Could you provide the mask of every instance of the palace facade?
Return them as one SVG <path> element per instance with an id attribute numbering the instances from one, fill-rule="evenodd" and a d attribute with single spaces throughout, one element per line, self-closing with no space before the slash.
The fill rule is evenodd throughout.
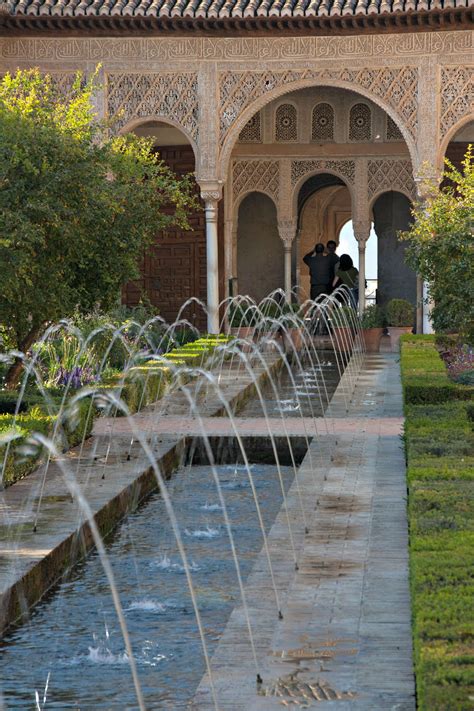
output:
<path id="1" fill-rule="evenodd" d="M 170 231 L 157 235 L 155 248 L 144 258 L 141 282 L 127 286 L 123 296 L 130 305 L 137 302 L 143 289 L 165 317 L 174 320 L 181 304 L 194 295 L 209 304 L 208 330 L 218 329 L 218 302 L 230 293 L 248 293 L 258 299 L 279 286 L 307 297 L 310 284 L 301 258 L 319 238 L 338 240 L 341 227 L 351 219 L 359 250 L 361 295 L 363 288 L 366 243 L 373 225 L 378 241 L 378 298 L 381 304 L 394 297 L 405 297 L 417 304 L 417 329 L 422 330 L 421 283 L 404 262 L 404 248 L 396 232 L 409 226 L 411 202 L 423 196 L 421 175 L 439 176 L 446 154 L 457 163 L 474 137 L 474 66 L 473 0 L 7 0 L 0 8 L 0 59 L 2 72 L 34 66 L 53 75 L 65 92 L 77 70 L 91 73 L 100 65 L 101 88 L 95 98 L 98 115 L 115 118 L 115 130 L 152 136 L 161 155 L 179 174 L 194 170 L 203 208 L 190 217 L 192 232 Z M 184 314 L 202 326 L 203 315 L 195 301 Z"/>

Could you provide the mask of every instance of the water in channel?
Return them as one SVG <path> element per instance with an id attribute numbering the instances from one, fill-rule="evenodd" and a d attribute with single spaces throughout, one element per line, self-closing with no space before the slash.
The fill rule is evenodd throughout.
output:
<path id="1" fill-rule="evenodd" d="M 127 659 L 107 580 L 97 554 L 92 554 L 49 599 L 34 610 L 31 621 L 10 634 L 0 644 L 1 682 L 0 709 L 75 709 L 83 711 L 102 709 L 125 710 L 137 707 Z M 162 499 L 157 494 L 122 524 L 107 548 L 126 617 L 147 709 L 183 709 L 188 707 L 205 669 L 200 640 L 184 573 Z M 192 466 L 177 471 L 169 485 L 192 567 L 194 582 L 211 655 L 235 604 L 240 602 L 236 573 L 211 471 L 208 466 Z M 243 576 L 247 576 L 263 544 L 246 471 L 242 464 L 217 467 L 228 508 Z M 282 496 L 275 465 L 253 465 L 252 470 L 266 528 L 270 528 L 281 506 Z M 288 490 L 294 476 L 293 467 L 281 467 L 284 484 Z"/>
<path id="2" fill-rule="evenodd" d="M 334 353 L 330 351 L 319 351 L 319 362 L 309 363 L 307 358 L 302 359 L 301 364 L 292 363 L 291 376 L 287 368 L 282 368 L 274 378 L 275 389 L 268 382 L 263 391 L 264 403 L 268 416 L 272 418 L 279 417 L 321 417 L 339 382 L 339 376 L 335 361 Z M 239 413 L 239 417 L 263 417 L 262 403 L 258 397 L 247 402 Z"/>

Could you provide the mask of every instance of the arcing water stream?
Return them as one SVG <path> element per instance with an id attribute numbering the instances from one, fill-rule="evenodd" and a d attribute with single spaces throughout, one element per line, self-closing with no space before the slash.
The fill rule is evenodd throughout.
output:
<path id="1" fill-rule="evenodd" d="M 91 415 L 97 396 L 107 406 L 110 428 L 99 440 L 97 466 L 106 469 L 120 422 L 131 423 L 126 460 L 138 446 L 154 469 L 162 491 L 126 519 L 100 556 L 94 554 L 71 572 L 49 599 L 36 607 L 28 623 L 6 634 L 0 650 L 3 670 L 1 686 L 5 708 L 68 709 L 185 708 L 205 671 L 210 671 L 210 657 L 237 599 L 245 602 L 243 583 L 282 504 L 285 509 L 285 493 L 297 474 L 298 459 L 287 436 L 290 458 L 283 464 L 271 428 L 276 419 L 301 418 L 307 444 L 316 430 L 307 431 L 305 423 L 322 416 L 345 366 L 355 372 L 360 344 L 355 317 L 341 310 L 344 329 L 331 329 L 331 315 L 339 308 L 334 298 L 308 304 L 301 313 L 289 312 L 278 292 L 258 305 L 238 297 L 226 304 L 227 311 L 240 310 L 244 322 L 253 324 L 254 336 L 217 343 L 211 358 L 204 359 L 192 346 L 175 359 L 161 348 L 187 321 L 166 326 L 157 318 L 136 327 L 134 341 L 121 329 L 98 329 L 86 338 L 78 337 L 77 363 L 81 362 L 90 342 L 105 331 L 112 335 L 95 378 L 101 381 L 113 349 L 119 346 L 125 352 L 124 375 L 114 381 L 114 391 L 97 391 L 93 382 L 73 399 L 83 398 Z M 198 421 L 211 463 L 213 456 L 203 421 L 213 400 L 221 405 L 221 414 L 230 418 L 232 431 L 238 443 L 235 464 L 182 467 L 174 473 L 171 484 L 166 485 L 153 454 L 154 434 L 140 429 L 145 419 L 159 424 L 173 413 Z M 145 369 L 144 382 L 135 399 L 136 416 L 117 417 L 128 409 L 116 396 L 116 386 L 126 388 L 151 354 L 155 368 L 165 366 L 169 372 L 168 395 L 149 407 L 145 395 L 152 371 Z M 259 432 L 274 463 L 264 466 L 246 451 L 234 416 L 260 418 L 268 431 Z M 230 407 L 227 386 L 245 379 L 253 386 L 254 399 Z M 63 465 L 70 496 L 83 497 L 75 482 L 84 448 L 83 436 L 76 460 Z M 23 502 L 23 511 L 35 510 L 34 531 L 41 513 L 42 499 L 53 449 L 50 445 L 39 497 Z M 35 351 L 26 365 L 46 403 L 48 398 Z M 323 346 L 333 345 L 330 351 L 321 350 L 313 331 L 330 326 Z M 60 401 L 59 414 L 66 410 L 70 379 Z M 12 435 L 4 448 L 4 469 L 16 435 Z M 159 324 L 162 335 L 153 341 L 150 333 Z M 4 525 L 13 538 L 17 535 L 6 519 Z M 288 536 L 292 539 L 292 524 L 288 517 Z M 255 655 L 255 673 L 259 679 L 258 659 Z M 272 562 L 268 557 L 269 574 L 273 579 Z M 120 625 L 116 616 L 122 609 L 124 614 Z M 282 614 L 277 596 L 275 612 Z M 83 516 L 88 504 L 84 498 L 82 508 Z M 69 334 L 74 330 L 67 324 L 63 326 Z M 20 398 L 14 411 L 21 412 Z M 131 645 L 134 665 L 127 649 Z M 131 685 L 129 666 L 135 677 Z M 55 432 L 62 426 L 58 417 Z"/>

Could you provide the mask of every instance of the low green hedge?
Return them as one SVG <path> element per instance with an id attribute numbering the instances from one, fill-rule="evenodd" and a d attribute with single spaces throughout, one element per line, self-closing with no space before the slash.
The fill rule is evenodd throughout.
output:
<path id="1" fill-rule="evenodd" d="M 0 416 L 0 471 L 3 467 L 3 486 L 7 487 L 31 473 L 38 464 L 44 454 L 41 447 L 30 440 L 32 433 L 39 433 L 51 438 L 56 432 L 57 436 L 55 443 L 56 448 L 64 451 L 79 444 L 83 439 L 89 436 L 93 426 L 94 410 L 90 406 L 90 399 L 86 399 L 66 408 L 61 417 L 61 427 L 56 427 L 57 415 L 46 414 L 43 409 L 38 406 L 32 407 L 28 412 L 19 414 L 16 418 L 12 415 L 6 414 Z M 7 440 L 12 433 L 20 436 L 13 439 L 8 448 Z"/>
<path id="2" fill-rule="evenodd" d="M 140 409 L 160 399 L 165 394 L 172 379 L 172 371 L 164 365 L 151 362 L 145 365 L 132 367 L 125 375 L 120 373 L 107 379 L 96 388 L 98 393 L 108 391 L 113 392 L 115 398 L 123 401 L 130 413 L 135 413 Z M 126 413 L 118 410 L 115 414 L 120 416 Z"/>
<path id="3" fill-rule="evenodd" d="M 172 380 L 174 369 L 181 366 L 194 367 L 205 365 L 218 346 L 224 344 L 230 339 L 226 336 L 205 336 L 192 343 L 188 344 L 165 355 L 163 361 L 152 360 L 137 366 L 133 366 L 124 374 L 117 372 L 93 389 L 97 391 L 94 406 L 88 397 L 76 402 L 72 392 L 61 416 L 61 427 L 57 428 L 59 434 L 55 444 L 59 449 L 66 450 L 78 444 L 91 433 L 100 402 L 100 392 L 112 392 L 115 397 L 124 401 L 131 414 L 160 399 L 167 391 Z M 2 405 L 9 413 L 0 415 L 0 436 L 9 433 L 12 429 L 21 436 L 13 441 L 9 448 L 4 477 L 3 486 L 8 486 L 32 472 L 41 458 L 40 447 L 30 448 L 28 454 L 24 453 L 26 443 L 32 432 L 39 432 L 48 436 L 53 436 L 57 416 L 50 416 L 43 396 L 36 391 L 27 391 L 23 399 L 25 412 L 21 412 L 14 418 L 14 414 L 18 393 L 0 392 L 0 413 Z M 62 391 L 57 389 L 49 391 L 53 413 L 58 413 L 62 403 Z M 7 450 L 0 440 L 0 468 Z M 117 411 L 117 416 L 124 413 Z"/>
<path id="4" fill-rule="evenodd" d="M 173 377 L 174 370 L 181 367 L 204 367 L 209 361 L 218 346 L 230 341 L 228 336 L 218 335 L 220 336 L 205 336 L 199 339 L 174 350 L 164 355 L 162 360 L 150 360 L 139 366 L 135 366 L 129 369 L 126 374 L 118 373 L 99 385 L 98 390 L 106 391 L 111 390 L 116 398 L 123 400 L 130 413 L 135 413 L 140 409 L 160 399 L 168 390 Z M 125 414 L 118 410 L 114 413 L 119 416 Z"/>
<path id="5" fill-rule="evenodd" d="M 465 400 L 472 395 L 472 388 L 451 387 L 444 364 L 436 349 L 435 337 L 425 336 L 403 337 L 401 351 L 402 378 L 405 400 L 405 437 L 409 494 L 410 560 L 414 644 L 418 707 L 422 711 L 466 711 L 473 708 L 474 684 L 474 618 L 474 489 L 474 439 L 471 415 L 473 405 Z"/>
<path id="6" fill-rule="evenodd" d="M 406 404 L 440 403 L 452 400 L 472 400 L 474 396 L 474 387 L 456 383 L 450 380 L 444 363 L 436 347 L 436 336 L 432 335 L 423 336 L 403 335 L 401 339 L 401 365 L 404 399 Z"/>

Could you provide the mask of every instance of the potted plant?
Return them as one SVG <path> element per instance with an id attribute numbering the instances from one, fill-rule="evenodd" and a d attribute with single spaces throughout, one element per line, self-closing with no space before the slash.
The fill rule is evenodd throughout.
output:
<path id="1" fill-rule="evenodd" d="M 366 351 L 370 353 L 374 353 L 379 352 L 380 342 L 382 336 L 384 323 L 384 312 L 377 304 L 371 304 L 364 309 L 361 320 L 362 334 L 365 345 Z"/>
<path id="2" fill-rule="evenodd" d="M 354 331 L 353 324 L 356 317 L 356 311 L 351 307 L 345 306 L 341 306 L 333 309 L 330 314 L 330 322 L 333 329 L 334 335 L 335 346 L 339 352 L 349 353 L 352 349 L 354 338 Z"/>
<path id="3" fill-rule="evenodd" d="M 400 299 L 396 298 L 389 301 L 386 308 L 386 313 L 392 352 L 399 352 L 399 343 L 401 335 L 412 332 L 414 321 L 414 306 L 408 301 L 404 299 Z"/>
<path id="4" fill-rule="evenodd" d="M 258 318 L 255 306 L 244 303 L 233 304 L 229 311 L 229 322 L 231 335 L 243 339 L 253 339 Z"/>
<path id="5" fill-rule="evenodd" d="M 303 338 L 302 329 L 299 324 L 301 320 L 300 309 L 299 304 L 286 304 L 283 309 L 282 316 L 280 317 L 285 345 L 285 350 L 291 352 L 294 348 L 299 350 L 302 346 Z"/>

